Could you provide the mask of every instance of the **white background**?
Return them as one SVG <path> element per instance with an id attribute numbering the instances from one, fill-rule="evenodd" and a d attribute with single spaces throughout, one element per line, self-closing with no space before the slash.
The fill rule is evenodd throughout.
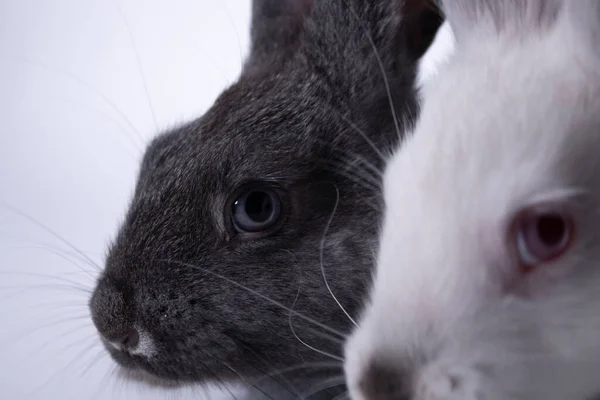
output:
<path id="1" fill-rule="evenodd" d="M 50 228 L 100 265 L 107 242 L 115 232 L 132 190 L 142 145 L 160 130 L 203 113 L 222 89 L 237 78 L 248 44 L 250 0 L 0 0 L 0 201 L 8 203 Z M 88 294 L 76 287 L 91 288 L 97 270 L 80 259 L 68 245 L 0 203 L 0 399 L 165 399 L 165 394 L 118 382 L 108 374 L 114 365 L 98 344 L 86 307 Z M 177 394 L 175 398 L 192 398 L 191 394 Z M 202 398 L 202 391 L 193 398 Z"/>
<path id="2" fill-rule="evenodd" d="M 68 400 L 207 398 L 202 391 L 161 392 L 118 381 L 110 374 L 114 366 L 99 344 L 88 316 L 87 300 L 98 270 L 84 256 L 101 266 L 107 241 L 112 237 L 125 210 L 133 185 L 144 143 L 159 131 L 204 113 L 222 89 L 236 79 L 248 47 L 250 0 L 0 0 L 0 202 L 0 398 L 29 400 L 54 398 Z M 450 42 L 443 40 L 439 54 L 444 53 Z"/>

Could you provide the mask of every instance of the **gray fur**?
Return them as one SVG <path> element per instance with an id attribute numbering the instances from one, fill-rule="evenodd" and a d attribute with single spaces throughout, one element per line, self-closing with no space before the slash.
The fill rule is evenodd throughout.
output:
<path id="1" fill-rule="evenodd" d="M 360 129 L 377 148 L 386 153 L 399 141 L 381 68 L 385 73 L 399 123 L 413 120 L 418 110 L 414 91 L 415 55 L 408 54 L 398 0 L 318 0 L 314 2 L 287 0 L 255 0 L 253 6 L 252 51 L 238 82 L 223 92 L 205 116 L 157 137 L 147 148 L 131 205 L 106 259 L 106 266 L 90 302 L 93 322 L 108 341 L 121 337 L 133 324 L 143 327 L 157 344 L 156 354 L 149 359 L 121 353 L 107 345 L 112 357 L 124 367 L 140 368 L 171 382 L 239 381 L 243 384 L 268 372 L 304 363 L 333 361 L 300 343 L 289 327 L 289 312 L 209 272 L 210 270 L 339 331 L 348 333 L 352 325 L 324 286 L 320 265 L 320 246 L 326 224 L 338 204 L 324 243 L 324 267 L 333 293 L 351 315 L 356 315 L 370 278 L 381 209 L 379 177 L 371 173 L 375 183 L 347 176 L 342 165 L 360 157 L 381 171 L 384 162 L 355 128 Z M 226 201 L 237 188 L 252 181 L 270 182 L 286 194 L 288 217 L 277 232 L 255 241 L 229 235 L 223 216 Z M 341 356 L 341 340 L 326 339 L 324 330 L 295 316 L 290 319 L 298 336 L 312 347 Z M 286 375 L 302 388 L 325 377 L 341 375 L 341 369 L 304 369 Z M 282 375 L 275 375 L 262 390 L 274 390 L 276 398 L 290 392 Z M 347 173 L 369 175 L 367 168 L 348 169 Z"/>

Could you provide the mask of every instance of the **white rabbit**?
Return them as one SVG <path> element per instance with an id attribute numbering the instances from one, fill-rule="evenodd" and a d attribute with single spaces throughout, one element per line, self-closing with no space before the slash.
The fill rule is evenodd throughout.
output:
<path id="1" fill-rule="evenodd" d="M 456 39 L 455 50 L 446 63 L 425 87 L 421 116 L 412 134 L 389 160 L 384 178 L 385 214 L 374 284 L 358 327 L 347 341 L 345 371 L 352 400 L 588 400 L 600 397 L 600 0 L 447 0 L 442 3 Z"/>

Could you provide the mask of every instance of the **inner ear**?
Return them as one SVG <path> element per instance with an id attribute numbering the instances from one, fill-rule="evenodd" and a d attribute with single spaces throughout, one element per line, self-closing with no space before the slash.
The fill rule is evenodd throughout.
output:
<path id="1" fill-rule="evenodd" d="M 415 60 L 420 59 L 424 54 L 432 43 L 438 30 L 444 21 L 443 13 L 435 0 L 404 0 L 401 6 L 403 9 L 404 26 L 406 30 L 407 46 L 411 57 Z"/>

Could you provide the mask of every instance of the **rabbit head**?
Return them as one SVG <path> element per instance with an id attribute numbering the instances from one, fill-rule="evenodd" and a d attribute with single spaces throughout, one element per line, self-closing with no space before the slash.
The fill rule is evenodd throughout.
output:
<path id="1" fill-rule="evenodd" d="M 600 229 L 600 87 L 600 2 L 592 0 L 574 1 L 546 0 L 515 1 L 479 0 L 449 0 L 442 3 L 456 40 L 455 50 L 439 73 L 424 87 L 421 113 L 415 128 L 389 160 L 384 177 L 385 208 L 374 283 L 358 327 L 347 342 L 345 370 L 351 397 L 356 400 L 401 399 L 430 400 L 539 400 L 592 399 L 600 394 Z"/>
<path id="2" fill-rule="evenodd" d="M 111 356 L 128 370 L 143 371 L 170 382 L 244 381 L 265 376 L 270 371 L 291 368 L 294 377 L 311 373 L 308 369 L 292 369 L 303 363 L 328 360 L 329 355 L 342 355 L 342 340 L 331 335 L 348 331 L 351 324 L 337 302 L 351 315 L 357 311 L 371 273 L 381 199 L 379 171 L 383 168 L 382 155 L 396 145 L 405 122 L 413 120 L 418 110 L 414 86 L 416 57 L 407 44 L 402 2 L 355 0 L 254 0 L 252 13 L 251 51 L 238 82 L 224 91 L 204 116 L 160 135 L 150 144 L 143 159 L 135 192 L 121 227 L 108 253 L 105 267 L 90 302 L 93 320 Z"/>

